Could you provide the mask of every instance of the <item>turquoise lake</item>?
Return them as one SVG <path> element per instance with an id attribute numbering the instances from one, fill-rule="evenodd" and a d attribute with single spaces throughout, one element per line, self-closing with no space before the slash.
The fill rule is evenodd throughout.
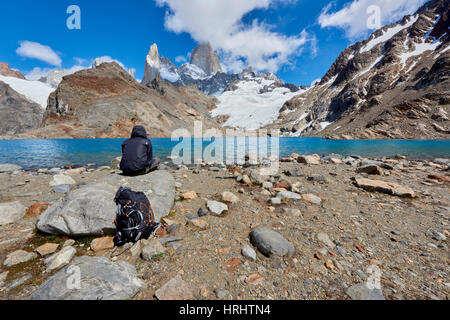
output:
<path id="1" fill-rule="evenodd" d="M 0 141 L 0 163 L 6 163 L 17 164 L 28 170 L 43 168 L 61 167 L 70 164 L 77 166 L 85 166 L 90 163 L 98 166 L 109 165 L 112 159 L 121 155 L 121 145 L 124 139 L 81 139 L 79 140 L 6 140 Z M 410 159 L 450 158 L 450 140 L 329 140 L 318 138 L 287 138 L 279 138 L 279 157 L 287 156 L 293 153 L 304 154 L 311 154 L 316 153 L 322 156 L 334 153 L 345 155 L 358 155 L 366 157 L 387 157 L 399 154 L 405 155 Z M 181 140 L 173 141 L 169 138 L 152 138 L 154 156 L 164 159 L 171 155 L 172 150 Z M 223 138 L 224 150 L 227 155 L 232 157 L 236 151 L 226 147 L 227 143 L 234 142 L 235 146 L 246 144 L 246 152 L 253 150 L 254 145 L 244 138 L 240 138 L 239 142 Z M 271 144 L 269 139 L 268 145 L 262 145 L 261 149 L 267 149 L 266 153 L 270 155 Z M 202 141 L 203 149 L 212 141 Z"/>

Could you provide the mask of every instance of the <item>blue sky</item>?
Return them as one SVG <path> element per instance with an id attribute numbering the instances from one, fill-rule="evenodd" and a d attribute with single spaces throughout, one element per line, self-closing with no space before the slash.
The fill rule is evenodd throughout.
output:
<path id="1" fill-rule="evenodd" d="M 307 85 L 324 75 L 341 51 L 354 42 L 365 38 L 373 31 L 366 27 L 366 8 L 371 5 L 377 5 L 381 10 L 381 24 L 392 23 L 404 15 L 413 13 L 425 0 L 339 0 L 331 2 L 324 0 L 143 0 L 114 1 L 94 0 L 15 0 L 2 3 L 0 14 L 0 62 L 7 62 L 13 68 L 27 74 L 35 68 L 35 72 L 63 67 L 70 68 L 88 65 L 95 57 L 106 56 L 119 60 L 126 68 L 136 69 L 137 78 L 143 78 L 146 55 L 152 43 L 157 42 L 161 54 L 181 64 L 199 41 L 210 40 L 219 51 L 221 59 L 228 70 L 235 71 L 250 64 L 262 71 L 266 69 L 275 72 L 284 81 L 301 85 Z M 74 4 L 81 8 L 81 30 L 70 30 L 66 27 L 67 7 Z M 25 46 L 30 43 L 39 44 L 46 47 Z M 39 49 L 36 57 L 34 50 Z M 16 51 L 22 45 L 22 50 Z"/>

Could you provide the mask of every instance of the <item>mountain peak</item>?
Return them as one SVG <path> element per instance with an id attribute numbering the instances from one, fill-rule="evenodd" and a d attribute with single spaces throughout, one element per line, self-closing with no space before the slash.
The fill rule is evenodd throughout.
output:
<path id="1" fill-rule="evenodd" d="M 14 70 L 9 67 L 9 64 L 0 62 L 0 75 L 8 77 L 13 77 L 21 79 L 25 79 L 25 77 L 18 71 Z"/>
<path id="2" fill-rule="evenodd" d="M 158 47 L 156 43 L 154 43 L 151 47 L 149 52 L 146 58 L 145 71 L 144 78 L 142 82 L 143 85 L 146 85 L 154 80 L 159 74 L 160 73 L 161 61 L 159 56 Z"/>
<path id="3" fill-rule="evenodd" d="M 200 68 L 209 76 L 223 71 L 219 60 L 217 51 L 213 51 L 213 50 L 209 42 L 205 42 L 200 44 L 193 50 L 190 63 Z"/>

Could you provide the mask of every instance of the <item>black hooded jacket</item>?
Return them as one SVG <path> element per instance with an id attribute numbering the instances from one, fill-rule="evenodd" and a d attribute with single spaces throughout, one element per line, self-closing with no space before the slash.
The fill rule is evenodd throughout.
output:
<path id="1" fill-rule="evenodd" d="M 147 134 L 145 128 L 141 126 L 134 126 L 132 133 L 131 138 L 125 141 L 122 145 L 122 159 L 120 165 L 120 169 L 125 172 L 137 172 L 142 171 L 149 167 L 151 163 L 152 159 L 152 145 L 150 141 L 147 137 Z"/>

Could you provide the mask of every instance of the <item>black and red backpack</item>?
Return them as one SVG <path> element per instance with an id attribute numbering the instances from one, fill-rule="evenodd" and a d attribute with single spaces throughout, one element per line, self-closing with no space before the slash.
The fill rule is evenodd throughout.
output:
<path id="1" fill-rule="evenodd" d="M 162 225 L 161 223 L 155 221 L 153 211 L 149 200 L 143 192 L 135 192 L 128 188 L 120 187 L 115 196 L 114 200 L 117 206 L 117 210 L 116 217 L 114 221 L 117 232 L 114 238 L 114 243 L 117 248 L 128 243 L 134 243 L 142 239 L 147 239 L 151 236 L 155 235 L 158 230 Z"/>

